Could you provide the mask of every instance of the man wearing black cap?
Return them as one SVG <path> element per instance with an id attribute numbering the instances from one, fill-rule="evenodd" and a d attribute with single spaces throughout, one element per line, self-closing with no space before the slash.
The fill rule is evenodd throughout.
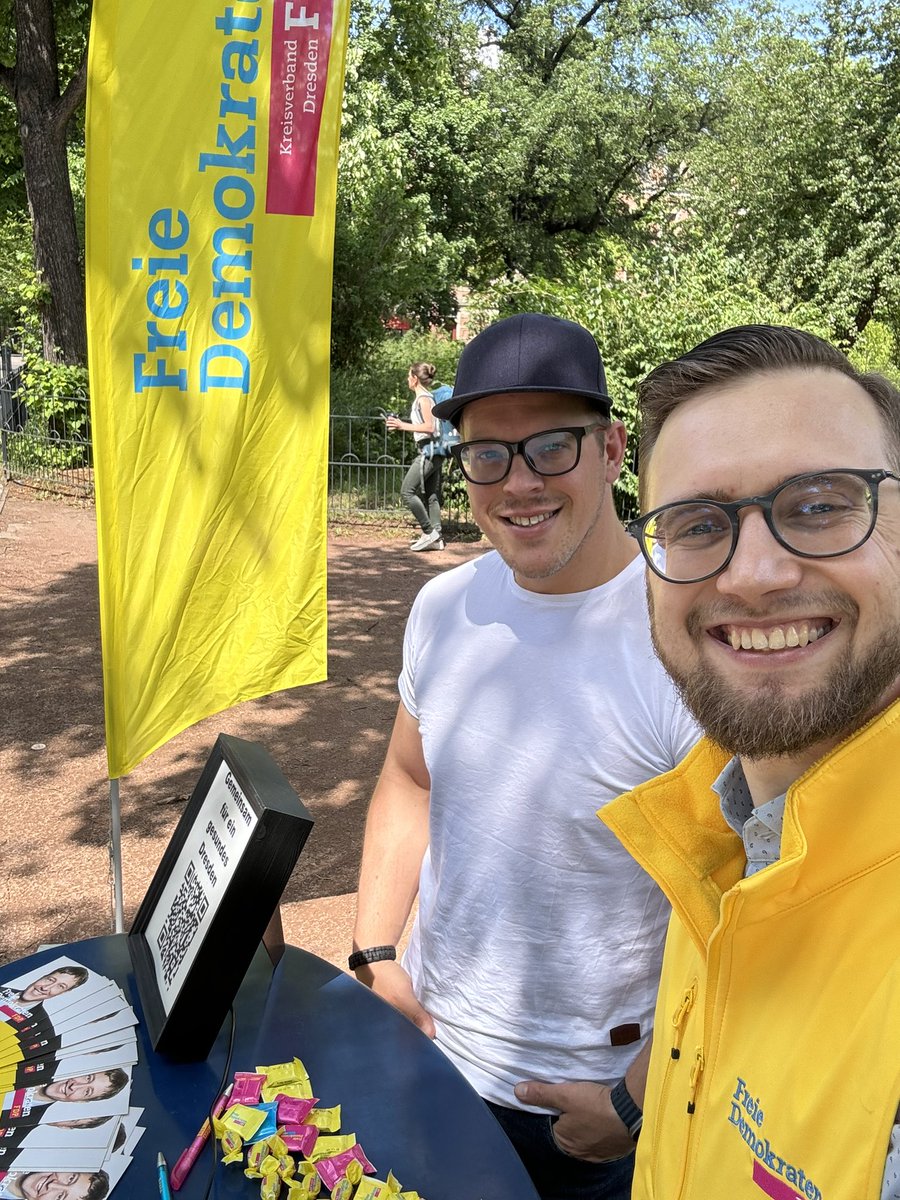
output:
<path id="1" fill-rule="evenodd" d="M 459 426 L 463 441 L 453 452 L 467 480 L 472 511 L 496 551 L 430 580 L 414 603 L 406 633 L 398 715 L 367 823 L 351 969 L 439 1043 L 488 1103 L 511 1138 L 544 1200 L 628 1198 L 643 1085 L 638 1055 L 650 1032 L 667 910 L 661 894 L 596 820 L 597 807 L 680 760 L 696 736 L 651 649 L 641 563 L 615 512 L 611 490 L 625 454 L 626 430 L 611 417 L 601 356 L 590 333 L 573 323 L 535 313 L 498 321 L 473 340 L 461 355 L 453 398 L 434 410 Z M 417 895 L 418 915 L 402 967 L 394 951 Z"/>

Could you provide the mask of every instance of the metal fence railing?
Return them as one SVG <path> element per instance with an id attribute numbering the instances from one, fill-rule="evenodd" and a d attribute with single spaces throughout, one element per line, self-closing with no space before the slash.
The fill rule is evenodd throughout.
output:
<path id="1" fill-rule="evenodd" d="M 66 397 L 53 404 L 31 403 L 18 373 L 0 360 L 0 467 L 3 479 L 35 487 L 43 491 L 91 500 L 94 494 L 93 464 L 87 401 L 82 397 Z M 400 487 L 414 453 L 412 435 L 388 431 L 380 417 L 335 414 L 330 417 L 328 478 L 329 518 L 335 524 L 401 526 L 413 521 L 400 496 Z M 444 463 L 443 500 L 444 517 L 448 530 L 477 532 L 470 514 L 464 482 L 454 463 Z"/>
<path id="2" fill-rule="evenodd" d="M 401 484 L 415 452 L 412 435 L 387 430 L 382 419 L 376 417 L 333 414 L 330 420 L 329 455 L 329 518 L 336 522 L 397 524 L 405 522 L 409 515 L 400 495 Z M 444 524 L 462 529 L 469 526 L 474 529 L 464 482 L 455 464 L 448 460 L 444 464 L 442 488 Z"/>

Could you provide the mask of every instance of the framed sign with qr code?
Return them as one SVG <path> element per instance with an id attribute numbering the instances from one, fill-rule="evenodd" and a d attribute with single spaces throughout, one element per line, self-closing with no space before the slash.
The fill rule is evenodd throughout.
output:
<path id="1" fill-rule="evenodd" d="M 286 885 L 314 821 L 263 746 L 230 735 L 220 734 L 138 911 L 129 934 L 129 945 L 145 1016 L 155 1050 L 184 1061 L 199 1061 L 207 1056 Z"/>

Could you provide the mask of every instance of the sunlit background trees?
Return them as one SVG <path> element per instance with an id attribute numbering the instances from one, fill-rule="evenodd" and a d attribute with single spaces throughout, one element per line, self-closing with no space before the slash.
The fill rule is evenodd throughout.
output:
<path id="1" fill-rule="evenodd" d="M 450 377 L 456 348 L 441 332 L 455 329 L 460 305 L 470 328 L 497 314 L 534 307 L 583 321 L 601 341 L 620 412 L 630 415 L 633 382 L 655 364 L 727 324 L 761 320 L 797 324 L 829 336 L 865 365 L 900 374 L 900 6 L 892 0 L 730 4 L 711 0 L 357 0 L 353 7 L 339 177 L 333 319 L 334 405 L 365 413 L 404 397 L 406 361 L 431 356 Z M 0 0 L 0 328 L 38 362 L 83 365 L 83 63 L 90 0 Z"/>

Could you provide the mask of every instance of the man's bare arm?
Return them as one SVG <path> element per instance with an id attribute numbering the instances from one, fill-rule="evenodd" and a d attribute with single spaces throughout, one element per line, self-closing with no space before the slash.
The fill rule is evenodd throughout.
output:
<path id="1" fill-rule="evenodd" d="M 424 758 L 418 724 L 402 703 L 400 703 L 385 761 L 370 804 L 365 832 L 357 902 L 357 915 L 354 933 L 354 950 L 397 944 L 403 932 L 417 894 L 421 862 L 428 843 L 430 780 Z M 357 977 L 400 1010 L 429 1035 L 434 1037 L 434 1022 L 414 996 L 409 976 L 397 962 L 383 961 L 356 969 Z"/>

